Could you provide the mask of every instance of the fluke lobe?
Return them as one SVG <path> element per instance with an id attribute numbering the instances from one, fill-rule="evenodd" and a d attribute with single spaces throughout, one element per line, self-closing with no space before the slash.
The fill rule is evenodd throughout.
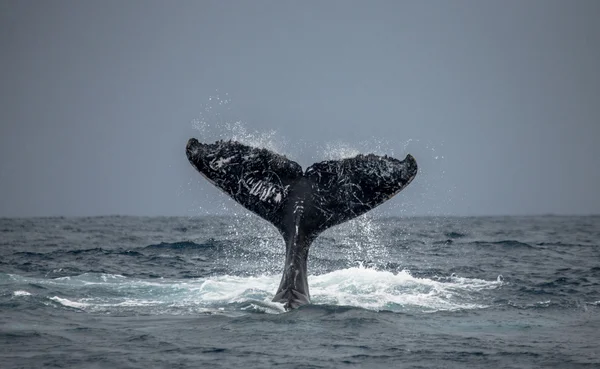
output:
<path id="1" fill-rule="evenodd" d="M 273 301 L 283 303 L 287 310 L 310 303 L 309 287 L 307 281 L 307 259 L 311 242 L 324 230 L 359 216 L 388 200 L 408 185 L 417 174 L 417 162 L 409 153 L 403 161 L 391 157 L 368 154 L 340 160 L 330 160 L 313 164 L 304 171 L 299 164 L 267 149 L 248 146 L 235 141 L 220 141 L 210 144 L 201 143 L 194 137 L 187 142 L 186 153 L 189 161 L 206 179 L 226 193 L 243 206 L 273 224 L 283 236 L 286 246 L 286 256 L 282 279 Z"/>

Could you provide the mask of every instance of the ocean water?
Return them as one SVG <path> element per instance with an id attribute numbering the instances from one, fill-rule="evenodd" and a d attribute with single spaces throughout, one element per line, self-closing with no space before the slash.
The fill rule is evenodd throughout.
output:
<path id="1" fill-rule="evenodd" d="M 309 258 L 309 283 L 313 304 L 288 312 L 271 300 L 280 280 L 284 257 L 284 243 L 272 225 L 252 215 L 233 217 L 119 217 L 0 219 L 0 368 L 258 368 L 271 367 L 294 368 L 600 368 L 600 216 L 576 217 L 438 217 L 392 218 L 366 216 L 324 232 L 313 244 Z"/>

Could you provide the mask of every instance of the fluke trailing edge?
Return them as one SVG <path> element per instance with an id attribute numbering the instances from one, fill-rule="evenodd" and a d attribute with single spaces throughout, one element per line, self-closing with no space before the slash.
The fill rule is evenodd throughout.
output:
<path id="1" fill-rule="evenodd" d="M 408 185 L 417 173 L 417 163 L 410 154 L 402 161 L 387 156 L 361 155 L 346 159 L 325 161 L 313 164 L 304 172 L 299 164 L 269 150 L 251 147 L 234 141 L 221 141 L 211 144 L 201 143 L 193 137 L 187 143 L 186 152 L 190 163 L 212 183 L 246 208 L 275 225 L 285 240 L 286 248 L 286 258 L 282 279 L 273 301 L 284 303 L 287 310 L 311 302 L 307 280 L 307 258 L 311 242 L 324 230 L 359 216 L 388 200 Z"/>

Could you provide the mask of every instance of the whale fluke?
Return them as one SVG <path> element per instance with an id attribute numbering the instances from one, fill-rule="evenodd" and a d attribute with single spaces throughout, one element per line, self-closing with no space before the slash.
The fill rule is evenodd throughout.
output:
<path id="1" fill-rule="evenodd" d="M 310 302 L 310 298 L 307 280 L 307 260 L 310 244 L 324 230 L 359 216 L 388 200 L 408 185 L 417 174 L 417 162 L 410 154 L 402 161 L 388 156 L 358 155 L 352 158 L 325 161 L 313 164 L 304 172 L 299 164 L 269 150 L 248 146 L 235 141 L 220 141 L 210 144 L 202 144 L 194 137 L 187 142 L 186 152 L 189 162 L 208 180 L 246 208 L 275 225 L 284 238 L 286 245 L 286 258 L 282 280 L 273 300 L 284 303 L 287 310 Z"/>

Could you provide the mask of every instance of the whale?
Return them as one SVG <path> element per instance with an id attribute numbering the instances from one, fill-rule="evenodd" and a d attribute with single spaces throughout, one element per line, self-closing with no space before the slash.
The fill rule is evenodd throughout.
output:
<path id="1" fill-rule="evenodd" d="M 418 170 L 416 159 L 409 154 L 402 161 L 386 155 L 363 154 L 339 160 L 328 160 L 313 164 L 305 170 L 297 163 L 284 156 L 263 148 L 253 147 L 233 140 L 202 143 L 192 137 L 186 144 L 186 155 L 192 166 L 210 182 L 245 208 L 274 225 L 284 239 L 286 251 L 282 279 L 272 301 L 282 303 L 286 311 L 311 303 L 307 276 L 307 265 L 309 250 L 312 243 L 323 231 L 362 215 L 396 195 L 414 179 Z"/>

